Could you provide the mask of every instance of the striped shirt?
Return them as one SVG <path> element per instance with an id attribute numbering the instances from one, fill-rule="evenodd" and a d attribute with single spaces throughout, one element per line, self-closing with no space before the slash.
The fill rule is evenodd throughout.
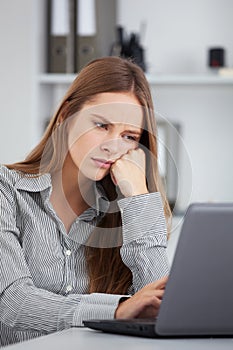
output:
<path id="1" fill-rule="evenodd" d="M 107 202 L 104 195 L 97 196 L 96 207 L 88 209 L 74 221 L 68 235 L 62 222 L 56 214 L 49 200 L 52 188 L 50 173 L 38 177 L 26 176 L 0 165 L 0 315 L 0 345 L 6 345 L 29 339 L 74 326 L 83 326 L 82 321 L 92 318 L 114 318 L 114 314 L 122 295 L 99 293 L 88 294 L 88 277 L 85 262 L 83 239 L 86 239 L 106 208 Z M 156 192 L 118 200 L 118 205 L 121 210 L 123 243 L 120 252 L 122 260 L 132 273 L 132 285 L 130 294 L 135 293 L 147 284 L 168 274 L 169 270 L 166 248 L 167 244 L 166 226 L 160 193 Z"/>

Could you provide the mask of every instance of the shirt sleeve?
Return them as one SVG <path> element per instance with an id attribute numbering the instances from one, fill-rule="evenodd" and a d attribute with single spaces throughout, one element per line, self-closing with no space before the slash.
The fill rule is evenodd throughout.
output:
<path id="1" fill-rule="evenodd" d="M 14 193 L 11 186 L 0 181 L 0 208 L 1 212 L 0 219 L 0 317 L 0 326 L 3 325 L 15 331 L 32 331 L 44 334 L 74 326 L 82 326 L 85 319 L 94 318 L 114 318 L 114 314 L 119 301 L 122 295 L 115 295 L 95 293 L 87 295 L 71 294 L 66 296 L 53 293 L 52 291 L 37 288 L 34 284 L 24 255 L 20 233 L 17 227 Z M 49 265 L 48 267 L 48 275 L 43 278 L 49 278 Z"/>
<path id="2" fill-rule="evenodd" d="M 161 196 L 159 192 L 155 192 L 126 198 L 119 200 L 118 203 L 121 213 L 122 219 L 123 244 L 121 248 L 121 257 L 126 266 L 131 270 L 133 278 L 132 288 L 133 294 L 145 286 L 145 285 L 161 278 L 169 274 L 169 265 L 166 252 L 167 242 L 167 230 L 162 201 Z"/>

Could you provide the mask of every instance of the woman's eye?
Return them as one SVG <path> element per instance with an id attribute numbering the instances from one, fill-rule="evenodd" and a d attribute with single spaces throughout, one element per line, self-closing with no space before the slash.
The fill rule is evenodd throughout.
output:
<path id="1" fill-rule="evenodd" d="M 130 135 L 124 135 L 124 138 L 127 140 L 135 142 L 138 142 L 138 137 Z"/>
<path id="2" fill-rule="evenodd" d="M 109 125 L 99 122 L 95 122 L 95 125 L 97 128 L 104 129 L 106 130 L 108 126 Z"/>

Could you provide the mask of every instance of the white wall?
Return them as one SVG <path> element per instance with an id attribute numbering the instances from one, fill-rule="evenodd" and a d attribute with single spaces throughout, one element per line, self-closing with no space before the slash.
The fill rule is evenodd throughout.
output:
<path id="1" fill-rule="evenodd" d="M 1 125 L 0 130 L 0 163 L 16 161 L 23 158 L 27 153 L 31 142 L 30 135 L 32 119 L 31 121 L 32 104 L 33 68 L 32 31 L 33 29 L 32 0 L 22 0 L 18 1 L 12 0 L 0 0 L 0 39 L 1 45 L 0 68 L 0 103 L 1 107 L 0 116 Z"/>
<path id="2" fill-rule="evenodd" d="M 232 22 L 233 4 L 232 0 L 129 0 L 118 0 L 118 23 L 124 26 L 129 34 L 132 31 L 139 33 L 141 25 L 145 22 L 146 28 L 142 35 L 142 43 L 146 51 L 146 59 L 150 72 L 170 73 L 183 72 L 206 72 L 207 49 L 212 46 L 222 46 L 227 49 L 226 56 L 227 64 L 233 65 L 233 26 Z"/>
<path id="3" fill-rule="evenodd" d="M 191 177 L 188 169 L 181 159 L 180 187 L 181 194 L 180 203 L 180 210 L 185 207 L 187 200 L 187 194 L 192 190 L 190 201 L 218 201 L 233 200 L 233 158 L 232 154 L 233 144 L 233 86 L 213 86 L 209 85 L 201 86 L 183 85 L 185 86 L 159 86 L 153 89 L 153 93 L 156 110 L 163 116 L 172 121 L 180 122 L 182 126 L 182 136 L 190 157 L 192 169 Z M 146 31 L 142 38 L 142 43 L 145 49 L 146 58 L 149 73 L 157 74 L 188 73 L 210 73 L 207 67 L 207 49 L 212 46 L 219 45 L 225 47 L 227 64 L 233 67 L 233 24 L 232 20 L 233 6 L 233 1 L 229 0 L 174 0 L 119 0 L 118 17 L 118 23 L 124 27 L 127 33 L 134 31 L 139 32 L 141 23 L 146 22 Z"/>
<path id="4" fill-rule="evenodd" d="M 233 88 L 226 87 L 206 86 L 186 86 L 182 87 L 161 87 L 153 91 L 156 109 L 164 116 L 171 120 L 181 123 L 181 134 L 190 158 L 192 173 L 190 174 L 189 168 L 181 156 L 181 170 L 179 180 L 181 195 L 180 209 L 182 210 L 187 204 L 187 194 L 192 194 L 190 200 L 195 201 L 233 201 L 233 187 L 232 183 L 233 175 L 233 159 L 232 155 L 233 143 L 232 130 L 233 132 L 233 117 L 232 113 L 233 107 Z"/>

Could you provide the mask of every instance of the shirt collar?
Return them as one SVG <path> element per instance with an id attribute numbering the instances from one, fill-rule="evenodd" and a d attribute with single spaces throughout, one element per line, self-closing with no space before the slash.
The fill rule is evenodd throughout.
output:
<path id="1" fill-rule="evenodd" d="M 52 176 L 48 173 L 45 174 L 36 176 L 31 174 L 27 174 L 22 176 L 15 184 L 15 188 L 18 189 L 27 191 L 32 192 L 40 192 L 48 188 L 52 187 L 51 177 Z"/>
<path id="2" fill-rule="evenodd" d="M 48 173 L 45 174 L 37 176 L 29 174 L 23 175 L 15 184 L 15 188 L 18 189 L 31 192 L 41 192 L 47 189 L 52 188 L 51 175 Z M 103 187 L 100 182 L 96 182 L 95 184 L 94 182 L 94 189 L 96 200 L 95 204 L 93 208 L 96 212 L 98 217 L 101 213 L 106 213 L 109 207 L 109 201 L 107 197 Z"/>

